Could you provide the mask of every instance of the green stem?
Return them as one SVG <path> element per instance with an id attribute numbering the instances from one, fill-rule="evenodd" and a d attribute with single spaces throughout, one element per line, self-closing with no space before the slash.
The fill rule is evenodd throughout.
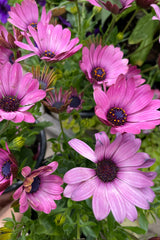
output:
<path id="1" fill-rule="evenodd" d="M 79 223 L 80 217 L 78 212 L 77 215 L 77 240 L 80 240 L 80 227 Z"/>
<path id="2" fill-rule="evenodd" d="M 3 125 L 1 129 L 0 130 L 0 135 L 1 135 L 6 131 L 9 124 L 9 121 L 6 121 Z"/>
<path id="3" fill-rule="evenodd" d="M 63 135 L 63 139 L 66 140 L 66 138 L 63 127 L 62 123 L 61 114 L 59 112 L 59 121 L 62 134 Z"/>
<path id="4" fill-rule="evenodd" d="M 112 15 L 112 20 L 106 32 L 105 32 L 105 36 L 107 36 L 106 38 L 106 42 L 108 39 L 113 29 L 116 22 L 117 15 Z M 108 35 L 108 36 L 107 35 Z"/>
<path id="5" fill-rule="evenodd" d="M 124 28 L 122 32 L 124 34 L 132 22 L 136 15 L 138 11 L 138 9 L 136 10 L 135 11 L 130 19 Z"/>
<path id="6" fill-rule="evenodd" d="M 149 67 L 141 71 L 141 75 L 143 73 L 145 73 L 152 70 L 157 68 L 159 66 L 155 65 L 150 67 Z"/>
<path id="7" fill-rule="evenodd" d="M 78 17 L 78 35 L 81 40 L 81 17 L 80 10 L 78 4 L 78 0 L 75 1 L 76 4 Z"/>

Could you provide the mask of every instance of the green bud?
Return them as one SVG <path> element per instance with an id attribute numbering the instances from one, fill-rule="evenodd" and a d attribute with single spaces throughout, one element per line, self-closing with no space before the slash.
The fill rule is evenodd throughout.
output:
<path id="1" fill-rule="evenodd" d="M 117 35 L 117 39 L 121 41 L 122 39 L 123 41 L 124 36 L 125 35 L 121 32 L 120 31 Z"/>
<path id="2" fill-rule="evenodd" d="M 21 136 L 17 137 L 12 141 L 12 146 L 15 148 L 22 148 L 23 147 L 25 142 L 25 138 L 24 138 Z"/>
<path id="3" fill-rule="evenodd" d="M 62 225 L 65 221 L 66 218 L 65 217 L 63 214 L 60 213 L 56 215 L 55 220 L 55 224 L 58 226 Z"/>
<path id="4" fill-rule="evenodd" d="M 88 222 L 89 218 L 88 215 L 84 214 L 84 216 L 83 214 L 81 218 L 83 222 Z"/>

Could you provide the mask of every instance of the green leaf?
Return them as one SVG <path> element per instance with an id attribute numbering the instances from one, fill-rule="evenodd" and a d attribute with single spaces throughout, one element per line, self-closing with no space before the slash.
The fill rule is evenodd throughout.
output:
<path id="1" fill-rule="evenodd" d="M 142 211 L 140 214 L 139 220 L 139 224 L 141 228 L 145 230 L 146 233 L 148 230 L 148 222 L 145 215 L 144 215 Z"/>
<path id="2" fill-rule="evenodd" d="M 124 226 L 124 228 L 129 230 L 138 234 L 145 234 L 145 230 L 139 227 L 129 226 Z"/>
<path id="3" fill-rule="evenodd" d="M 128 41 L 130 45 L 131 44 L 136 44 L 142 42 L 140 41 L 145 41 L 149 36 L 152 39 L 158 27 L 159 23 L 158 21 L 154 21 L 152 20 L 153 14 L 151 13 L 144 16 L 137 22 L 136 26 L 130 36 Z"/>

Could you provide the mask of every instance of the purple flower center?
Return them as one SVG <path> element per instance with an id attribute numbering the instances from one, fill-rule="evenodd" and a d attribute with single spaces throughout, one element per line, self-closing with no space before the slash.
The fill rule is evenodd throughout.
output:
<path id="1" fill-rule="evenodd" d="M 11 162 L 12 161 L 8 160 L 3 164 L 2 169 L 2 174 L 5 178 L 9 179 L 7 178 L 10 178 L 11 174 Z"/>
<path id="2" fill-rule="evenodd" d="M 32 26 L 36 31 L 37 29 L 37 23 L 31 23 L 30 26 Z"/>
<path id="3" fill-rule="evenodd" d="M 9 57 L 9 62 L 12 64 L 15 62 L 14 55 L 12 52 Z"/>
<path id="4" fill-rule="evenodd" d="M 54 52 L 53 52 L 49 50 L 45 50 L 43 54 L 42 53 L 42 58 L 44 56 L 52 58 L 55 56 Z"/>
<path id="5" fill-rule="evenodd" d="M 63 102 L 56 102 L 52 104 L 52 108 L 53 107 L 57 109 L 59 109 L 65 104 Z"/>
<path id="6" fill-rule="evenodd" d="M 91 72 L 91 74 L 92 78 L 96 80 L 97 81 L 103 81 L 106 77 L 106 72 L 103 68 L 99 67 L 95 67 L 97 68 L 93 68 Z"/>
<path id="7" fill-rule="evenodd" d="M 71 96 L 70 99 L 72 99 L 70 103 L 70 107 L 75 108 L 76 108 L 80 105 L 81 101 L 79 97 L 77 96 Z"/>
<path id="8" fill-rule="evenodd" d="M 17 111 L 19 107 L 20 103 L 19 99 L 18 99 L 14 96 L 5 96 L 4 98 L 0 99 L 0 109 L 2 109 L 6 112 Z"/>
<path id="9" fill-rule="evenodd" d="M 114 108 L 109 109 L 108 114 L 107 112 L 107 117 L 108 121 L 109 121 L 115 126 L 119 126 L 124 125 L 127 119 L 127 114 L 126 114 L 124 109 L 120 108 L 112 107 Z"/>
<path id="10" fill-rule="evenodd" d="M 38 191 L 40 184 L 40 179 L 37 175 L 34 179 L 34 180 L 31 186 L 32 187 L 30 193 L 34 193 Z"/>
<path id="11" fill-rule="evenodd" d="M 96 173 L 99 178 L 100 179 L 104 182 L 111 182 L 116 178 L 118 170 L 119 170 L 115 163 L 111 160 L 107 160 L 105 159 L 103 160 L 98 162 L 97 165 Z"/>

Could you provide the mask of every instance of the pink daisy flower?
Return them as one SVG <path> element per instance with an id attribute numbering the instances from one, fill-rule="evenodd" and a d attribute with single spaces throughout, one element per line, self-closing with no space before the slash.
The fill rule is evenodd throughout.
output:
<path id="1" fill-rule="evenodd" d="M 39 18 L 38 7 L 35 0 L 24 0 L 21 4 L 21 5 L 17 3 L 16 2 L 15 7 L 11 7 L 11 11 L 9 11 L 9 15 L 10 17 L 8 20 L 10 23 L 23 31 L 28 31 L 28 27 L 31 26 L 37 29 L 37 23 L 39 22 Z M 40 21 L 44 23 L 42 24 L 48 24 L 50 20 L 52 14 L 50 10 L 47 15 L 46 12 L 45 7 L 43 7 Z"/>
<path id="2" fill-rule="evenodd" d="M 15 41 L 15 45 L 16 44 L 21 48 L 34 52 L 24 56 L 16 60 L 16 61 L 20 61 L 35 55 L 37 55 L 42 59 L 46 61 L 52 62 L 56 62 L 67 58 L 71 56 L 77 52 L 82 46 L 82 44 L 76 45 L 79 41 L 78 37 L 71 40 L 70 41 L 71 35 L 71 34 L 70 30 L 66 28 L 62 30 L 62 26 L 58 24 L 56 26 L 50 25 L 43 25 L 40 21 L 37 26 L 37 30 L 30 26 L 27 28 L 29 29 L 29 33 L 32 37 L 35 43 L 34 45 L 26 33 L 25 34 L 26 39 L 28 43 L 28 44 L 23 43 L 18 41 Z"/>
<path id="3" fill-rule="evenodd" d="M 31 73 L 27 73 L 23 76 L 23 71 L 21 65 L 18 63 L 14 63 L 12 66 L 9 62 L 4 65 L 4 67 L 0 69 L 0 75 L 2 76 L 0 79 L 0 121 L 4 120 L 2 119 L 10 120 L 16 123 L 18 122 L 22 122 L 23 121 L 31 123 L 35 122 L 35 119 L 31 113 L 26 111 L 29 109 L 37 102 L 43 99 L 46 95 L 45 91 L 39 89 L 39 84 L 37 79 L 33 79 Z"/>
<path id="4" fill-rule="evenodd" d="M 142 129 L 153 129 L 156 125 L 160 124 L 160 111 L 157 110 L 160 108 L 160 100 L 156 99 L 152 101 L 153 93 L 149 85 L 145 84 L 141 86 L 137 87 L 135 85 L 135 81 L 131 78 L 126 80 L 125 76 L 121 75 L 118 79 L 116 83 L 110 87 L 106 93 L 99 88 L 94 89 L 94 99 L 96 103 L 95 113 L 101 121 L 107 125 L 112 127 L 111 132 L 112 134 L 128 132 L 128 133 L 139 134 Z"/>
<path id="5" fill-rule="evenodd" d="M 59 195 L 63 192 L 63 188 L 60 186 L 64 183 L 63 182 L 62 178 L 56 175 L 51 175 L 57 168 L 58 167 L 58 163 L 57 162 L 53 162 L 45 166 L 43 166 L 35 170 L 31 171 L 30 167 L 27 166 L 23 168 L 21 172 L 25 179 L 22 186 L 16 190 L 16 191 L 13 196 L 14 200 L 21 199 L 19 200 L 20 208 L 20 212 L 22 213 L 26 212 L 29 206 L 31 206 L 34 210 L 38 211 L 42 211 L 48 214 L 49 214 L 51 210 L 55 209 L 57 207 L 55 201 L 53 200 L 59 200 L 61 199 L 61 195 Z"/>
<path id="6" fill-rule="evenodd" d="M 122 12 L 125 9 L 131 6 L 131 5 L 134 0 L 120 0 L 121 6 L 120 8 L 117 4 L 113 4 L 109 1 L 105 2 L 101 0 L 89 0 L 87 1 L 94 5 L 100 7 L 102 7 L 107 10 L 113 13 L 113 14 L 117 14 Z"/>
<path id="7" fill-rule="evenodd" d="M 78 94 L 76 89 L 72 87 L 70 88 L 71 92 L 69 98 L 69 100 L 71 100 L 67 108 L 67 112 L 70 113 L 73 109 L 74 111 L 74 109 L 78 111 L 78 110 L 82 108 L 82 104 L 84 101 L 83 99 L 82 101 L 83 93 L 79 94 Z"/>
<path id="8" fill-rule="evenodd" d="M 123 55 L 123 52 L 117 46 L 116 48 L 112 45 L 102 47 L 100 44 L 96 48 L 94 44 L 91 44 L 90 49 L 86 47 L 83 48 L 82 53 L 82 61 L 80 61 L 80 67 L 81 69 L 85 74 L 88 80 L 95 85 L 104 83 L 108 86 L 109 86 L 115 83 L 117 78 L 120 74 L 126 74 L 128 70 L 128 60 L 126 59 L 122 59 Z"/>
<path id="9" fill-rule="evenodd" d="M 159 20 L 160 22 L 160 9 L 158 5 L 156 4 L 151 4 L 151 5 L 154 9 L 156 13 L 156 16 L 154 16 L 153 15 L 152 20 Z"/>
<path id="10" fill-rule="evenodd" d="M 104 131 L 99 133 L 95 134 L 96 142 L 95 151 L 92 150 L 87 144 L 82 141 L 77 139 L 73 139 L 69 141 L 69 145 L 76 151 L 84 157 L 95 163 L 95 169 L 81 167 L 77 167 L 70 170 L 64 175 L 64 182 L 68 184 L 64 190 L 64 197 L 70 198 L 74 201 L 81 201 L 92 197 L 92 206 L 94 214 L 97 220 L 101 220 L 107 217 L 110 211 L 112 211 L 114 217 L 117 222 L 122 223 L 126 217 L 131 221 L 137 220 L 137 211 L 135 206 L 144 209 L 149 209 L 149 202 L 152 202 L 155 196 L 154 192 L 149 188 L 154 185 L 152 181 L 156 176 L 156 172 L 143 172 L 138 169 L 141 168 L 146 168 L 152 165 L 156 161 L 150 158 L 148 154 L 141 152 L 136 152 L 139 150 L 141 143 L 141 139 L 136 139 L 134 135 L 126 133 L 124 134 L 119 134 L 114 141 L 110 145 L 109 139 Z"/>
<path id="11" fill-rule="evenodd" d="M 12 185 L 13 181 L 14 177 L 15 178 L 18 171 L 18 167 L 16 161 L 14 157 L 11 153 L 8 147 L 7 142 L 6 145 L 6 150 L 0 148 L 0 196 L 8 186 Z"/>

